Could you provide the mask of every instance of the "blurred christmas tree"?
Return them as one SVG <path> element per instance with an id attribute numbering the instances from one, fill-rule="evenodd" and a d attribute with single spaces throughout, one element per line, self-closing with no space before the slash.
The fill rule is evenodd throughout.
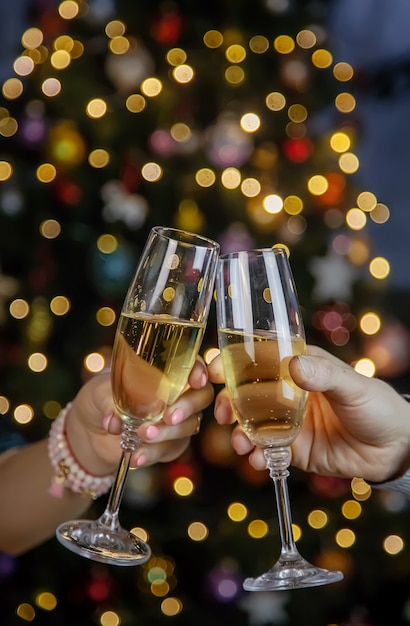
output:
<path id="1" fill-rule="evenodd" d="M 0 411 L 28 423 L 20 428 L 29 441 L 45 435 L 51 419 L 84 381 L 108 363 L 118 311 L 143 242 L 151 225 L 167 223 L 219 239 L 223 251 L 282 243 L 289 247 L 309 340 L 331 349 L 365 373 L 397 378 L 408 371 L 408 332 L 401 324 L 384 317 L 383 278 L 388 276 L 388 260 L 373 258 L 366 222 L 382 225 L 390 210 L 369 190 L 362 190 L 355 175 L 360 166 L 354 149 L 359 133 L 355 120 L 354 69 L 333 58 L 325 27 L 327 2 L 287 2 L 282 0 L 219 2 L 125 2 L 65 0 L 56 8 L 42 9 L 22 36 L 22 50 L 2 87 L 0 181 Z M 155 558 L 144 567 L 123 570 L 90 563 L 65 551 L 54 540 L 18 559 L 0 558 L 2 622 L 8 626 L 26 621 L 44 624 L 161 624 L 176 620 L 178 624 L 280 624 L 397 625 L 410 622 L 406 584 L 410 563 L 405 551 L 389 547 L 388 537 L 408 542 L 408 507 L 400 497 L 373 493 L 364 485 L 292 472 L 290 487 L 302 550 L 308 559 L 345 571 L 346 581 L 335 586 L 286 594 L 244 594 L 241 588 L 242 577 L 259 573 L 271 563 L 278 549 L 277 522 L 269 477 L 256 473 L 230 450 L 230 430 L 215 425 L 211 408 L 186 457 L 172 464 L 131 473 L 122 524 L 148 527 Z M 202 352 L 217 345 L 212 316 Z M 183 497 L 179 479 L 188 479 L 194 491 Z"/>

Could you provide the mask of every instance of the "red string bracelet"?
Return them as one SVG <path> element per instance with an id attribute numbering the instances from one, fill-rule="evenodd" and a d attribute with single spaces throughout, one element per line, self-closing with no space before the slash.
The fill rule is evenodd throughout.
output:
<path id="1" fill-rule="evenodd" d="M 48 493 L 54 497 L 61 498 L 64 493 L 64 488 L 69 488 L 74 492 L 89 496 L 95 499 L 109 491 L 113 482 L 113 474 L 101 476 L 92 474 L 86 470 L 81 465 L 75 457 L 67 439 L 65 426 L 66 418 L 71 406 L 70 402 L 60 413 L 58 417 L 54 420 L 50 428 L 48 440 L 48 453 L 50 462 L 55 473 Z"/>

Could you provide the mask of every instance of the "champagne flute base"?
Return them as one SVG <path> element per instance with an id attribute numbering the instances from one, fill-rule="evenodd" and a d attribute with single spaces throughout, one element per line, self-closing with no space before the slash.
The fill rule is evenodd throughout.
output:
<path id="1" fill-rule="evenodd" d="M 56 537 L 61 544 L 76 554 L 95 561 L 121 566 L 134 566 L 142 564 L 149 560 L 151 553 L 150 546 L 133 534 L 121 528 L 113 530 L 105 527 L 96 521 L 86 520 L 74 520 L 62 524 L 57 528 Z"/>
<path id="2" fill-rule="evenodd" d="M 255 578 L 247 578 L 243 583 L 244 590 L 249 591 L 260 591 L 285 590 L 319 586 L 339 582 L 344 578 L 343 573 L 339 571 L 331 571 L 314 566 L 301 557 L 295 560 L 280 560 L 269 570 L 265 573 Z"/>

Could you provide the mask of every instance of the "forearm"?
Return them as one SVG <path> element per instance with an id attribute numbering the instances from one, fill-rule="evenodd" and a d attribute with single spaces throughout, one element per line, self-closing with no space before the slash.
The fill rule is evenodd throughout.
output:
<path id="1" fill-rule="evenodd" d="M 53 477 L 53 472 L 47 453 L 47 440 L 43 440 L 19 449 L 9 451 L 0 456 L 0 500 L 1 504 L 0 527 L 0 550 L 12 554 L 19 554 L 35 546 L 53 536 L 57 525 L 67 519 L 81 515 L 90 506 L 91 498 L 64 489 L 63 498 L 56 498 L 47 493 Z"/>

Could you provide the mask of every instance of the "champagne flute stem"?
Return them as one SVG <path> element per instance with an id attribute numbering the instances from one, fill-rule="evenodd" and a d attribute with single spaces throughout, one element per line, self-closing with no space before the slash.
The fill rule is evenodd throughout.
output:
<path id="1" fill-rule="evenodd" d="M 130 465 L 131 456 L 136 449 L 140 442 L 140 439 L 136 433 L 138 426 L 124 422 L 122 436 L 121 446 L 123 450 L 115 478 L 112 486 L 107 504 L 105 509 L 99 520 L 100 524 L 104 525 L 112 530 L 118 529 L 120 525 L 118 517 L 120 506 L 124 491 L 127 476 Z"/>
<path id="2" fill-rule="evenodd" d="M 292 525 L 292 519 L 287 480 L 289 473 L 288 469 L 291 457 L 291 453 L 289 447 L 281 447 L 277 448 L 268 448 L 263 451 L 267 462 L 267 467 L 274 484 L 281 542 L 281 560 L 291 561 L 300 558 L 294 539 Z"/>

